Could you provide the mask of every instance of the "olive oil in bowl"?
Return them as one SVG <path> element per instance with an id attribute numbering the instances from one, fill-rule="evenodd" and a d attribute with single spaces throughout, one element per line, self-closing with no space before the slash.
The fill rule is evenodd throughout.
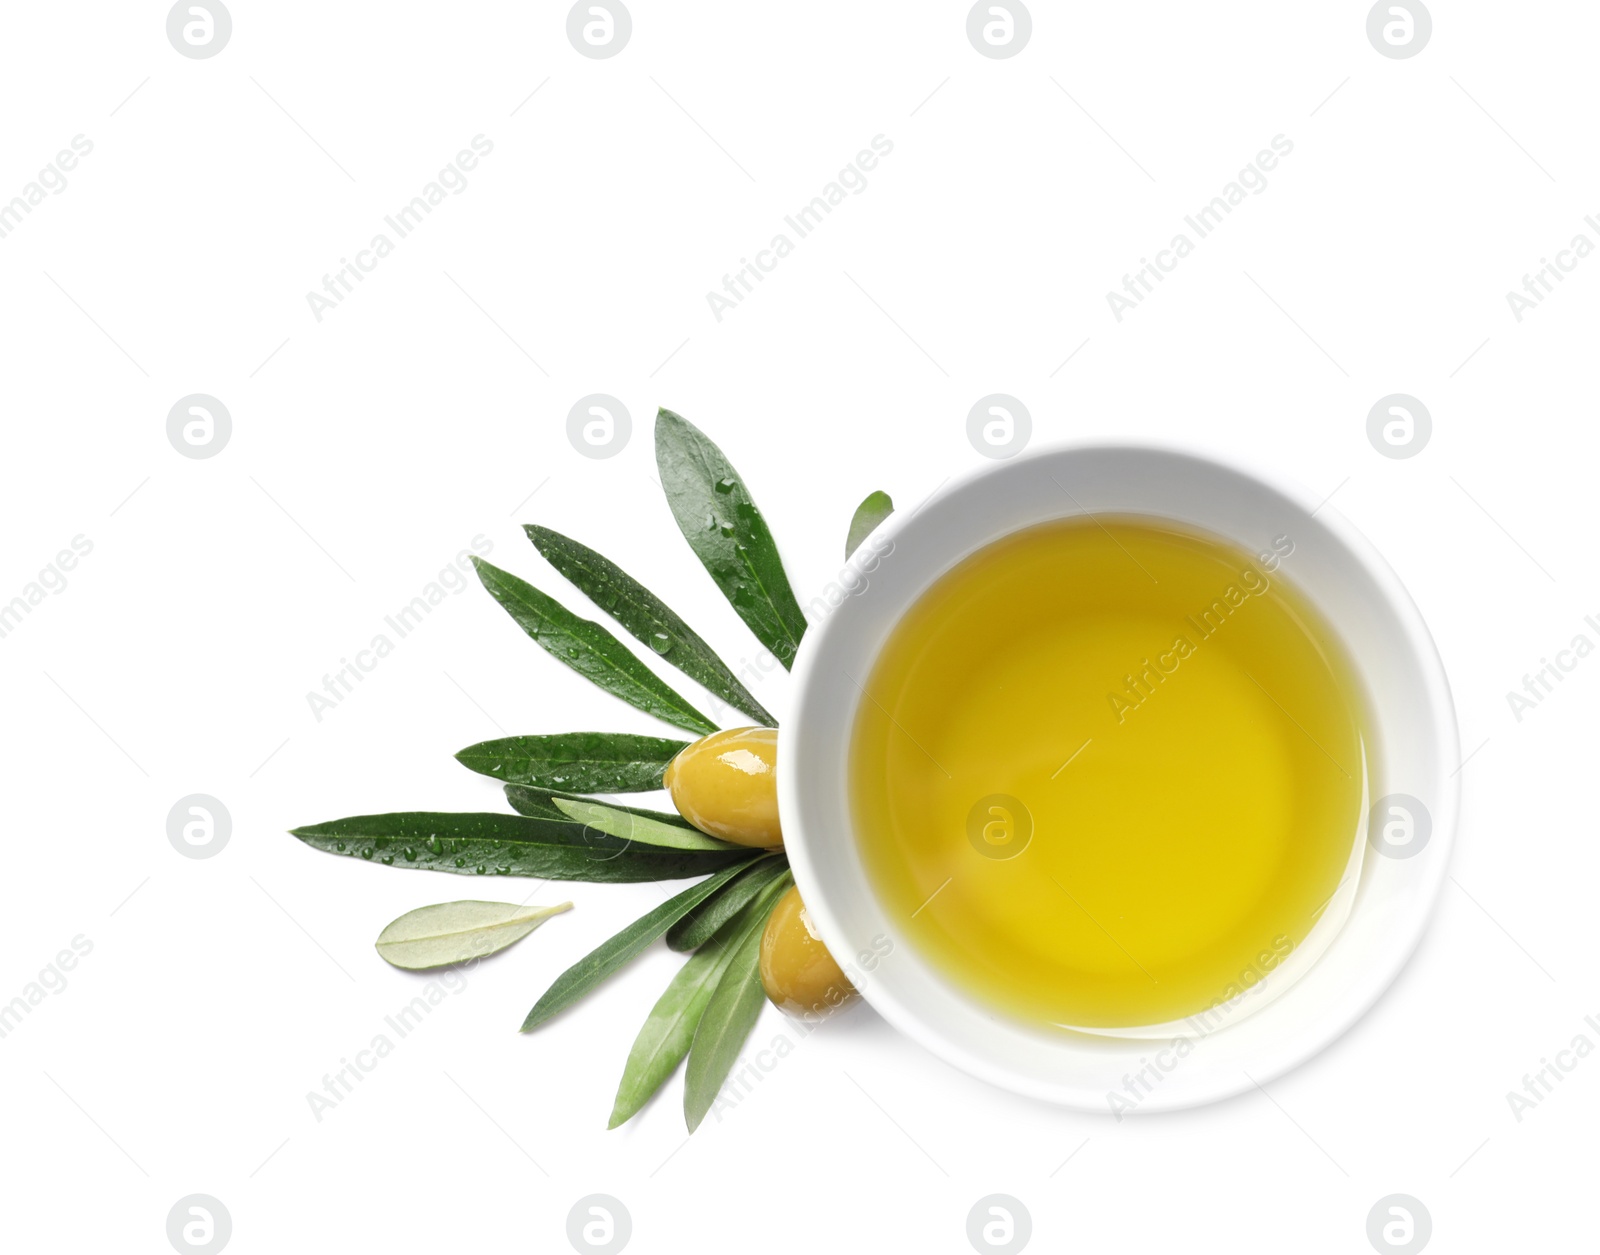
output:
<path id="1" fill-rule="evenodd" d="M 939 579 L 896 625 L 866 677 L 850 746 L 851 809 L 861 853 L 875 892 L 908 940 L 947 978 L 983 1002 L 1030 1024 L 1115 1032 L 1177 1021 L 1228 1006 L 1296 955 L 1358 866 L 1367 781 L 1364 700 L 1341 645 L 1318 612 L 1287 583 L 1293 539 L 1279 536 L 1258 555 L 1161 519 L 1100 517 L 1063 520 L 1018 532 L 981 550 Z"/>

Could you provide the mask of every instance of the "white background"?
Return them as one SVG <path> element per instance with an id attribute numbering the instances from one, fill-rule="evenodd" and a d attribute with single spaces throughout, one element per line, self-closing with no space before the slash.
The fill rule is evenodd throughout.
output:
<path id="1" fill-rule="evenodd" d="M 1035 5 L 1032 42 L 1012 60 L 982 58 L 965 38 L 965 4 L 634 4 L 632 42 L 609 61 L 577 55 L 560 4 L 234 4 L 230 44 L 208 61 L 174 52 L 160 4 L 7 5 L 0 45 L 0 200 L 16 195 L 79 133 L 94 151 L 0 243 L 1 602 L 19 594 L 76 534 L 94 550 L 0 645 L 7 820 L 0 1001 L 10 1000 L 81 933 L 94 950 L 0 1045 L 8 1249 L 167 1251 L 166 1213 L 182 1195 L 209 1193 L 233 1215 L 231 1250 L 564 1250 L 567 1209 L 590 1192 L 624 1201 L 638 1251 L 966 1250 L 967 1210 L 990 1192 L 1022 1200 L 1039 1250 L 1367 1251 L 1367 1211 L 1395 1191 L 1426 1203 L 1438 1251 L 1552 1249 L 1589 1226 L 1600 1059 L 1585 1059 L 1519 1123 L 1505 1098 L 1596 1015 L 1594 716 L 1600 661 L 1587 660 L 1519 723 L 1505 698 L 1595 614 L 1593 345 L 1600 260 L 1586 261 L 1519 324 L 1504 297 L 1600 210 L 1593 5 L 1435 3 L 1432 42 L 1413 60 L 1380 57 L 1365 37 L 1365 4 Z M 305 1098 L 424 984 L 381 963 L 371 941 L 395 914 L 454 896 L 521 898 L 527 887 L 387 870 L 313 852 L 285 834 L 291 825 L 392 808 L 497 808 L 497 790 L 450 759 L 462 745 L 505 732 L 660 728 L 556 666 L 476 586 L 450 598 L 320 723 L 305 697 L 481 533 L 499 564 L 558 589 L 517 525 L 540 520 L 577 535 L 649 579 L 736 666 L 757 648 L 685 547 L 651 478 L 653 407 L 677 408 L 724 446 L 769 516 L 803 603 L 836 575 L 852 506 L 880 486 L 905 507 L 982 459 L 965 438 L 966 410 L 986 392 L 1013 393 L 1032 409 L 1035 440 L 1164 436 L 1247 459 L 1324 496 L 1376 541 L 1422 605 L 1450 673 L 1462 724 L 1464 819 L 1451 879 L 1423 948 L 1378 1008 L 1321 1058 L 1252 1095 L 1185 1115 L 1123 1120 L 1037 1108 L 947 1069 L 860 1008 L 817 1032 L 686 1144 L 677 1081 L 628 1128 L 603 1130 L 630 1039 L 677 960 L 655 951 L 542 1033 L 514 1030 L 553 975 L 659 897 L 656 886 L 545 886 L 536 898 L 578 907 L 483 967 L 319 1123 Z M 1104 296 L 1280 133 L 1293 155 L 1120 324 Z M 495 145 L 469 180 L 320 324 L 305 298 L 479 133 Z M 720 324 L 705 297 L 879 133 L 894 153 Z M 1428 448 L 1405 462 L 1378 456 L 1364 434 L 1372 402 L 1395 391 L 1420 397 L 1435 420 Z M 623 398 L 636 432 L 617 458 L 586 460 L 565 439 L 567 409 L 591 391 Z M 214 459 L 180 458 L 164 433 L 173 401 L 203 391 L 227 404 L 234 434 Z M 234 833 L 216 858 L 184 859 L 166 840 L 168 808 L 194 791 L 225 801 Z M 751 1049 L 794 1030 L 767 1008 Z M 756 691 L 782 715 L 781 676 Z"/>

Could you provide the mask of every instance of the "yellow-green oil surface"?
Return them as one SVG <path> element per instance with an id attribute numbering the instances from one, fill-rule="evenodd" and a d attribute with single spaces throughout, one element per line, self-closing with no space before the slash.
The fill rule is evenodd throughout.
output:
<path id="1" fill-rule="evenodd" d="M 1364 701 L 1338 641 L 1316 610 L 1289 585 L 1294 540 L 1276 536 L 1256 553 L 1154 519 L 1071 519 L 1018 532 L 980 551 L 941 578 L 896 625 L 865 681 L 850 748 L 851 807 L 862 855 L 875 891 L 911 942 L 948 978 L 991 1006 L 1032 1023 L 1105 1029 L 1166 1023 L 1200 1012 L 1250 989 L 1304 941 L 1346 872 L 1360 827 L 1365 771 Z"/>

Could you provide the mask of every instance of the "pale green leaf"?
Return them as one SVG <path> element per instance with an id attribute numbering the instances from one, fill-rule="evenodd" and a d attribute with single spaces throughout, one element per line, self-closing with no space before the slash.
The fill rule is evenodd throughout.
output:
<path id="1" fill-rule="evenodd" d="M 684 1096 L 684 1109 L 688 1131 L 693 1133 L 712 1106 L 759 1014 L 765 998 L 759 972 L 759 956 L 765 918 L 729 943 L 730 958 L 698 1022 L 688 1057 Z"/>
<path id="2" fill-rule="evenodd" d="M 774 902 L 790 882 L 784 870 L 776 882 L 766 881 L 764 890 L 727 921 L 727 926 L 686 961 L 650 1013 L 631 1050 L 619 1086 L 608 1128 L 614 1128 L 632 1117 L 666 1081 L 690 1049 L 702 1017 L 720 981 L 747 936 L 754 931 L 758 939 Z"/>
<path id="3" fill-rule="evenodd" d="M 411 970 L 435 968 L 489 955 L 520 941 L 551 916 L 571 910 L 572 902 L 546 907 L 532 907 L 501 903 L 465 900 L 421 907 L 397 918 L 380 933 L 375 946 L 380 956 L 395 967 Z"/>
<path id="4" fill-rule="evenodd" d="M 708 835 L 685 823 L 673 823 L 595 802 L 552 796 L 552 804 L 570 818 L 617 838 L 651 845 L 690 850 L 738 851 L 745 848 Z"/>
<path id="5" fill-rule="evenodd" d="M 845 556 L 847 561 L 865 539 L 893 513 L 893 503 L 888 494 L 880 490 L 869 494 L 856 509 L 848 529 Z"/>

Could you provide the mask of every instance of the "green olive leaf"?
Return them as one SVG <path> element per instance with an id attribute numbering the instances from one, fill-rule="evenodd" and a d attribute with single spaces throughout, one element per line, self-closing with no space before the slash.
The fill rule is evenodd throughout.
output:
<path id="1" fill-rule="evenodd" d="M 571 901 L 550 907 L 530 907 L 501 903 L 467 900 L 420 907 L 397 918 L 382 930 L 375 944 L 378 954 L 393 966 L 409 970 L 430 969 L 491 955 L 521 940 L 551 916 L 573 909 Z"/>
<path id="2" fill-rule="evenodd" d="M 739 851 L 745 848 L 704 833 L 682 821 L 670 822 L 588 800 L 552 797 L 553 805 L 567 817 L 623 840 L 685 850 L 706 850 Z"/>
<path id="3" fill-rule="evenodd" d="M 762 707 L 709 645 L 653 593 L 604 556 L 576 541 L 546 527 L 527 525 L 523 529 L 544 558 L 597 605 L 607 611 L 632 636 L 723 701 L 746 714 L 762 726 L 777 727 L 777 719 Z"/>
<path id="4" fill-rule="evenodd" d="M 572 792 L 640 792 L 661 789 L 666 767 L 690 742 L 625 733 L 573 732 L 549 735 L 504 737 L 474 744 L 458 752 L 454 757 L 469 769 L 507 783 Z"/>
<path id="5" fill-rule="evenodd" d="M 688 1056 L 684 1097 L 684 1110 L 688 1131 L 693 1134 L 711 1107 L 758 1018 L 765 999 L 759 973 L 759 954 L 765 919 L 763 914 L 757 923 L 743 930 L 727 945 L 731 956 L 698 1022 Z"/>
<path id="6" fill-rule="evenodd" d="M 695 950 L 710 941 L 725 925 L 765 891 L 772 882 L 786 876 L 789 869 L 786 857 L 780 853 L 756 861 L 723 889 L 690 912 L 669 929 L 665 939 L 669 948 L 679 952 Z"/>
<path id="7" fill-rule="evenodd" d="M 487 812 L 475 813 L 408 812 L 352 817 L 294 829 L 291 834 L 316 849 L 396 867 L 452 872 L 459 874 L 532 876 L 550 879 L 616 883 L 677 879 L 740 868 L 752 852 L 677 850 L 623 841 L 576 822 Z"/>
<path id="8" fill-rule="evenodd" d="M 701 735 L 717 730 L 717 725 L 690 705 L 603 626 L 582 618 L 530 584 L 474 555 L 472 560 L 482 583 L 520 627 L 553 657 L 609 693 L 670 724 Z"/>
<path id="9" fill-rule="evenodd" d="M 708 947 L 693 955 L 683 964 L 651 1011 L 630 1050 L 607 1127 L 616 1128 L 636 1114 L 678 1066 L 690 1048 L 698 1024 L 732 956 L 732 948 L 717 950 Z"/>
<path id="10" fill-rule="evenodd" d="M 562 821 L 568 819 L 554 804 L 555 793 L 518 785 L 505 785 L 504 789 L 509 805 L 520 815 Z"/>
<path id="11" fill-rule="evenodd" d="M 893 513 L 894 508 L 892 500 L 887 493 L 880 490 L 869 494 L 858 506 L 851 520 L 846 538 L 845 557 L 847 561 L 866 538 Z"/>
<path id="12" fill-rule="evenodd" d="M 562 973 L 538 1000 L 525 1019 L 521 1031 L 526 1032 L 539 1026 L 583 996 L 636 956 L 686 912 L 708 897 L 739 872 L 740 865 L 727 867 L 663 903 L 616 934 Z"/>
<path id="13" fill-rule="evenodd" d="M 739 911 L 737 922 L 717 941 L 703 947 L 686 961 L 649 1014 L 630 1051 L 619 1086 L 608 1128 L 615 1128 L 636 1114 L 672 1073 L 690 1049 L 701 1018 L 748 928 L 762 928 L 772 903 L 787 883 L 777 886 L 759 901 L 747 900 Z M 722 901 L 725 893 L 711 900 Z"/>
<path id="14" fill-rule="evenodd" d="M 794 595 L 776 545 L 767 524 L 739 474 L 716 445 L 683 417 L 661 408 L 656 423 L 656 456 L 662 484 L 680 531 L 724 595 L 759 640 L 789 669 L 795 654 L 807 623 Z"/>

